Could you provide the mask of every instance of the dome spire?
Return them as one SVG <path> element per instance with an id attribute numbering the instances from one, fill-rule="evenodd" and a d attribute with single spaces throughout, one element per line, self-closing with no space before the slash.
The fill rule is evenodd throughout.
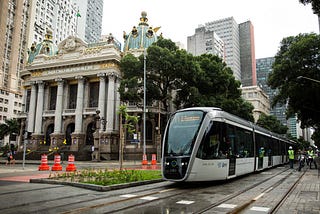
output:
<path id="1" fill-rule="evenodd" d="M 148 12 L 142 11 L 141 14 L 140 22 L 139 25 L 142 25 L 149 26 L 147 22 L 148 22 L 147 13 Z"/>

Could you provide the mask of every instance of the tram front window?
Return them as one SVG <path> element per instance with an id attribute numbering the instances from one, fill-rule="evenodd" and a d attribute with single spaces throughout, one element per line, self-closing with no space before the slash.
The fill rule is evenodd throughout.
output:
<path id="1" fill-rule="evenodd" d="M 165 142 L 165 150 L 163 154 L 173 156 L 190 155 L 192 151 L 195 139 L 196 139 L 202 120 L 204 116 L 204 112 L 200 111 L 187 111 L 181 112 L 176 113 L 170 121 L 167 131 Z"/>

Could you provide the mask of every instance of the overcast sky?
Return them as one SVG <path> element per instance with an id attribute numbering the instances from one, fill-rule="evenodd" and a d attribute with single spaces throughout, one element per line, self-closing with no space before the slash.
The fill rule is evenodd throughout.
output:
<path id="1" fill-rule="evenodd" d="M 273 57 L 276 53 L 283 37 L 294 36 L 302 33 L 319 32 L 318 18 L 313 13 L 310 5 L 306 6 L 299 3 L 299 0 L 194 0 L 120 0 L 110 1 L 104 0 L 104 9 L 102 27 L 102 35 L 112 33 L 123 45 L 123 31 L 130 32 L 133 26 L 138 25 L 142 10 L 146 11 L 149 25 L 153 27 L 161 26 L 158 35 L 162 32 L 164 37 L 170 39 L 175 42 L 180 41 L 187 49 L 187 37 L 192 36 L 199 25 L 208 22 L 233 16 L 238 24 L 250 20 L 254 26 L 255 40 L 255 48 L 256 58 Z"/>

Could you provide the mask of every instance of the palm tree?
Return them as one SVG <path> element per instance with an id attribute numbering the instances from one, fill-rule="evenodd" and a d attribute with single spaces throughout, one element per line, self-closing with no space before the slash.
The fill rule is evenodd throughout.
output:
<path id="1" fill-rule="evenodd" d="M 5 136 L 10 135 L 10 141 L 14 135 L 15 136 L 19 134 L 20 126 L 19 121 L 18 123 L 17 119 L 6 119 L 5 122 L 0 124 L 0 139 L 3 139 Z"/>

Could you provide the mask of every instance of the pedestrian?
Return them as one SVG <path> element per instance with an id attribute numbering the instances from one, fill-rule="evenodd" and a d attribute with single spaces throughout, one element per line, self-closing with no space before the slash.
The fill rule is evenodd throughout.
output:
<path id="1" fill-rule="evenodd" d="M 317 165 L 315 161 L 315 158 L 316 156 L 312 148 L 310 147 L 308 151 L 307 150 L 308 156 L 309 161 L 308 162 L 310 169 L 312 168 L 311 166 L 313 161 L 315 168 L 316 169 L 317 169 Z"/>
<path id="2" fill-rule="evenodd" d="M 289 146 L 288 154 L 289 158 L 290 168 L 293 169 L 294 159 L 294 151 L 292 147 L 293 146 Z"/>
<path id="3" fill-rule="evenodd" d="M 6 165 L 9 165 L 7 164 L 11 165 L 11 162 L 13 158 L 12 152 L 9 150 L 7 152 L 7 160 Z"/>

